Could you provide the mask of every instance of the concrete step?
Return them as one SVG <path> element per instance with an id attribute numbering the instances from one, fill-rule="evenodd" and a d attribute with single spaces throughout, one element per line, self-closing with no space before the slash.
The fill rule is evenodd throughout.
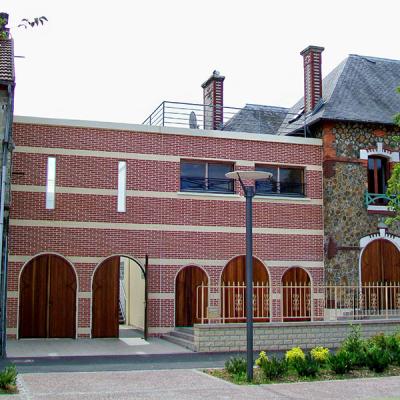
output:
<path id="1" fill-rule="evenodd" d="M 169 335 L 175 337 L 183 339 L 189 342 L 195 343 L 194 342 L 194 335 L 195 334 L 184 331 L 179 330 L 175 330 L 171 332 L 170 331 Z"/>
<path id="2" fill-rule="evenodd" d="M 176 326 L 175 331 L 189 333 L 187 334 L 194 335 L 194 328 L 192 327 L 177 327 Z"/>
<path id="3" fill-rule="evenodd" d="M 172 332 L 162 335 L 162 339 L 188 349 L 192 351 L 195 351 L 194 338 L 194 336 L 187 333 L 186 332 L 172 331 Z"/>

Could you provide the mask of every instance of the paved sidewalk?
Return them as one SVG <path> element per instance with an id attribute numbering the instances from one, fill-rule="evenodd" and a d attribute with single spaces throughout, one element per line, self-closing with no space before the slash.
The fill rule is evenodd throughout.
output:
<path id="1" fill-rule="evenodd" d="M 74 356 L 134 355 L 192 353 L 187 349 L 159 338 L 151 337 L 146 341 L 141 338 L 122 338 L 90 339 L 27 339 L 15 340 L 9 339 L 7 342 L 7 354 L 8 358 L 23 357 L 51 357 Z"/>
<path id="2" fill-rule="evenodd" d="M 400 399 L 400 377 L 394 377 L 306 383 L 250 386 L 238 386 L 209 376 L 197 370 L 160 370 L 152 371 L 107 372 L 73 373 L 23 374 L 19 376 L 20 394 L 12 396 L 2 396 L 2 399 L 26 400 L 55 399 L 70 400 L 74 399 L 85 400 L 125 399 L 148 400 L 180 400 L 201 399 L 230 400 L 257 399 L 268 400 L 299 399 L 315 400 L 352 399 Z"/>

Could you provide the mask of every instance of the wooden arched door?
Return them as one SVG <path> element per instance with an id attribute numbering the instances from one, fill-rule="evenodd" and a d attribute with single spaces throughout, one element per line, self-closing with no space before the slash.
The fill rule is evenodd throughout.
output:
<path id="1" fill-rule="evenodd" d="M 225 267 L 222 273 L 221 280 L 221 313 L 225 322 L 244 322 L 246 319 L 245 285 L 246 279 L 246 263 L 245 256 L 238 256 L 230 261 Z M 269 284 L 269 278 L 267 270 L 261 261 L 253 257 L 253 311 L 254 321 L 259 322 L 265 322 L 269 320 L 269 301 L 270 297 Z"/>
<path id="2" fill-rule="evenodd" d="M 119 337 L 119 285 L 120 259 L 119 255 L 105 260 L 96 270 L 93 277 L 92 292 L 92 338 Z"/>
<path id="3" fill-rule="evenodd" d="M 307 272 L 303 268 L 297 267 L 293 267 L 286 271 L 282 278 L 282 288 L 283 294 L 282 299 L 283 303 L 282 308 L 284 321 L 306 321 L 311 319 L 311 295 L 310 278 Z"/>
<path id="4" fill-rule="evenodd" d="M 362 254 L 361 263 L 361 279 L 363 298 L 363 306 L 367 313 L 378 314 L 388 309 L 392 309 L 397 308 L 398 304 L 397 300 L 399 296 L 398 286 L 400 281 L 400 253 L 396 246 L 388 240 L 383 239 L 379 239 L 373 241 L 367 245 Z"/>
<path id="5" fill-rule="evenodd" d="M 367 245 L 362 254 L 361 267 L 361 280 L 363 284 L 389 282 L 400 282 L 400 253 L 396 246 L 388 240 L 383 239 L 379 239 L 373 241 Z"/>
<path id="6" fill-rule="evenodd" d="M 177 327 L 189 327 L 201 322 L 201 315 L 206 316 L 206 312 L 208 303 L 208 287 L 204 288 L 201 295 L 201 286 L 208 286 L 208 279 L 206 273 L 200 268 L 196 266 L 188 266 L 181 270 L 176 277 L 175 306 L 175 323 Z"/>
<path id="7" fill-rule="evenodd" d="M 19 338 L 76 338 L 76 290 L 77 286 L 75 273 L 69 263 L 60 256 L 49 254 L 45 254 L 37 257 L 30 261 L 24 268 L 21 274 L 20 281 L 19 326 Z"/>

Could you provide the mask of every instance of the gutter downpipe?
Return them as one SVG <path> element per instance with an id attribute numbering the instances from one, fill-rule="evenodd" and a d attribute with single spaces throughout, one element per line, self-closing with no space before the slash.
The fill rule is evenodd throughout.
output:
<path id="1" fill-rule="evenodd" d="M 13 84 L 8 84 L 8 101 L 5 119 L 5 127 L 3 143 L 2 160 L 1 186 L 0 201 L 0 232 L 1 236 L 0 243 L 0 260 L 1 282 L 1 349 L 0 358 L 6 358 L 6 318 L 7 296 L 7 272 L 8 267 L 7 246 L 4 229 L 5 229 L 4 219 L 5 217 L 5 197 L 6 187 L 7 167 L 9 147 L 9 140 L 11 136 L 13 117 Z"/>

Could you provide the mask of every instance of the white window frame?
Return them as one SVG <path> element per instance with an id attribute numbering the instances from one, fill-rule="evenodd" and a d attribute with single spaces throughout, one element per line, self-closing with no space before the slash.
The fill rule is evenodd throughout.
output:
<path id="1" fill-rule="evenodd" d="M 56 186 L 56 158 L 54 157 L 48 157 L 47 162 L 46 185 L 46 209 L 55 209 Z"/>
<path id="2" fill-rule="evenodd" d="M 126 177 L 127 165 L 126 161 L 118 161 L 118 182 L 117 203 L 117 211 L 120 212 L 126 212 Z"/>

